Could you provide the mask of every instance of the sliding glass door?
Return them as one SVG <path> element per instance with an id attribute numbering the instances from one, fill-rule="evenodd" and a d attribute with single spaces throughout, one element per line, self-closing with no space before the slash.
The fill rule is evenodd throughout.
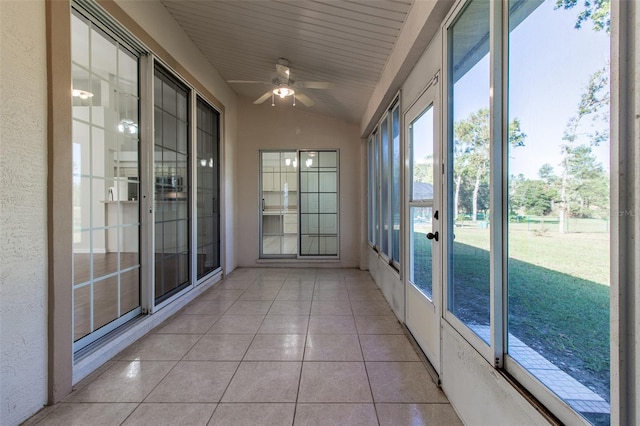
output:
<path id="1" fill-rule="evenodd" d="M 154 97 L 155 107 L 154 111 L 155 181 L 155 299 L 156 305 L 189 285 L 190 228 L 189 213 L 189 139 L 188 122 L 189 110 L 188 105 L 189 89 L 161 66 L 157 64 L 155 68 Z"/>
<path id="2" fill-rule="evenodd" d="M 338 237 L 338 213 L 339 209 L 338 186 L 338 151 L 301 151 L 300 156 L 300 220 L 301 224 L 300 241 L 300 257 L 338 256 L 339 252 Z"/>
<path id="3" fill-rule="evenodd" d="M 80 349 L 140 313 L 140 221 L 139 198 L 140 173 L 139 160 L 138 112 L 139 106 L 138 57 L 109 34 L 100 29 L 79 13 L 73 12 L 72 17 L 72 52 L 73 176 L 72 185 L 73 215 L 73 298 L 74 350 Z"/>
<path id="4" fill-rule="evenodd" d="M 339 221 L 339 185 L 338 172 L 339 158 L 337 150 L 310 151 L 264 151 L 260 153 L 260 250 L 261 258 L 337 257 L 339 253 L 338 225 Z"/>
<path id="5" fill-rule="evenodd" d="M 220 195 L 219 174 L 220 170 L 219 163 L 219 113 L 202 99 L 198 96 L 197 101 L 197 192 L 196 197 L 197 205 L 197 278 L 199 279 L 214 271 L 220 267 Z"/>

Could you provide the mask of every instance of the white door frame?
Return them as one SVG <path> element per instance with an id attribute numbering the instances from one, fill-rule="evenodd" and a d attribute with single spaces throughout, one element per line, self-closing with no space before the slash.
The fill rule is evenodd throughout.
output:
<path id="1" fill-rule="evenodd" d="M 405 194 L 404 223 L 408 224 L 404 230 L 404 262 L 405 308 L 405 323 L 411 332 L 437 373 L 441 374 L 441 326 L 443 295 L 442 242 L 443 230 L 442 193 L 444 180 L 442 170 L 441 111 L 439 73 L 435 74 L 417 98 L 405 111 L 403 115 L 405 164 Z M 411 153 L 410 149 L 411 137 L 410 127 L 412 123 L 430 108 L 433 108 L 433 199 L 425 202 L 411 202 Z M 411 207 L 431 207 L 434 215 L 438 211 L 438 219 L 433 218 L 431 233 L 438 233 L 439 241 L 432 240 L 432 300 L 427 299 L 410 281 L 411 273 Z"/>

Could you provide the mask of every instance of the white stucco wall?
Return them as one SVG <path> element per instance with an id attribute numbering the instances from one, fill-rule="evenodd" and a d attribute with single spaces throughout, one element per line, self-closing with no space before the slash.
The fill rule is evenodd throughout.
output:
<path id="1" fill-rule="evenodd" d="M 0 233 L 0 425 L 18 424 L 40 409 L 46 402 L 47 392 L 47 188 L 47 104 L 45 22 L 45 1 L 4 1 L 0 2 Z"/>
<path id="2" fill-rule="evenodd" d="M 290 149 L 340 149 L 340 165 L 340 213 L 339 218 L 340 240 L 340 261 L 336 263 L 317 263 L 310 266 L 353 267 L 360 267 L 360 223 L 363 218 L 360 209 L 360 139 L 358 135 L 358 126 L 336 118 L 320 115 L 300 104 L 295 107 L 278 103 L 273 108 L 268 101 L 260 105 L 255 105 L 249 99 L 240 99 L 238 140 L 236 166 L 237 190 L 237 257 L 239 266 L 257 266 L 259 254 L 259 219 L 258 215 L 259 187 L 259 150 Z"/>

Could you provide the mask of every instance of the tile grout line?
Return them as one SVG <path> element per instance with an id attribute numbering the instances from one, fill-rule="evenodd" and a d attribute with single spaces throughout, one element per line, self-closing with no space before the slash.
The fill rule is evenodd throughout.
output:
<path id="1" fill-rule="evenodd" d="M 298 386 L 297 390 L 293 416 L 292 421 L 292 426 L 295 424 L 295 420 L 297 412 L 300 393 L 302 374 L 304 367 L 304 360 L 306 353 L 306 345 L 308 337 L 311 318 L 311 312 L 313 305 L 316 283 L 317 275 L 314 279 L 314 284 L 311 299 L 311 303 L 308 316 L 307 317 L 307 325 L 304 342 L 303 348 L 303 352 L 300 367 L 300 371 L 298 381 Z"/>
<path id="2" fill-rule="evenodd" d="M 264 316 L 260 324 L 253 335 L 253 337 L 249 343 L 237 365 L 235 370 L 229 381 L 225 387 L 224 391 L 222 392 L 214 410 L 211 415 L 207 424 L 211 422 L 215 414 L 222 403 L 222 399 L 223 399 L 230 386 L 238 371 L 245 357 L 257 335 L 259 330 L 263 324 L 268 314 L 268 309 L 267 312 Z M 240 297 L 256 283 L 258 279 L 257 275 L 249 287 L 248 287 L 241 293 L 236 301 L 240 300 Z M 273 304 L 273 300 L 269 308 L 270 309 Z"/>
<path id="3" fill-rule="evenodd" d="M 373 391 L 365 357 L 360 338 L 360 333 L 358 329 L 357 324 L 355 320 L 355 313 L 354 316 L 354 322 L 356 325 L 356 330 L 358 341 L 360 348 L 366 375 L 372 402 L 377 423 L 380 425 L 380 421 L 377 408 L 375 399 L 373 393 Z M 349 294 L 348 295 L 349 301 L 351 305 L 351 298 Z M 352 309 L 353 312 L 353 306 Z"/>

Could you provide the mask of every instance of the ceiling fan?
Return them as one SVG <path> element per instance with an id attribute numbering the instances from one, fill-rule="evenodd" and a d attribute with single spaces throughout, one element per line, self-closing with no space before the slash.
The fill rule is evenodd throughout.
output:
<path id="1" fill-rule="evenodd" d="M 275 86 L 253 102 L 255 104 L 261 104 L 270 97 L 272 98 L 272 106 L 275 105 L 275 95 L 283 99 L 289 96 L 293 96 L 293 106 L 297 99 L 306 106 L 309 107 L 314 105 L 314 101 L 303 93 L 300 93 L 299 89 L 330 89 L 334 84 L 327 82 L 305 81 L 297 81 L 292 78 L 288 60 L 284 58 L 279 58 L 275 66 L 277 71 L 272 77 L 271 81 L 255 81 L 233 80 L 228 80 L 229 83 L 254 84 L 267 84 Z"/>

